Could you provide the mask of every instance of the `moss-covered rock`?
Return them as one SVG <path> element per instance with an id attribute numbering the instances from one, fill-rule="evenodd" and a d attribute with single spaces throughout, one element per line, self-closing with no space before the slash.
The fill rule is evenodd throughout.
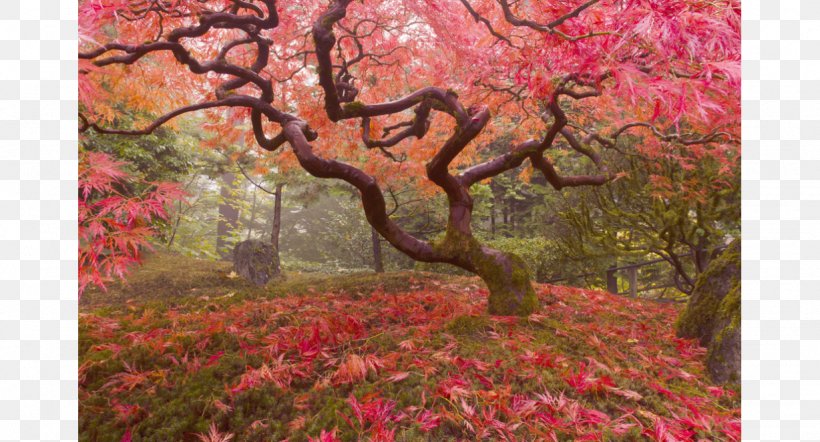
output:
<path id="1" fill-rule="evenodd" d="M 730 294 L 726 296 L 721 304 L 721 311 L 715 329 L 718 330 L 708 348 L 707 361 L 707 368 L 713 380 L 719 383 L 740 381 L 741 339 L 740 316 L 740 290 L 738 285 Z"/>
<path id="2" fill-rule="evenodd" d="M 271 244 L 256 240 L 246 240 L 237 244 L 233 252 L 233 258 L 234 268 L 237 273 L 249 281 L 258 286 L 264 286 L 272 278 L 279 275 L 280 272 L 278 255 Z"/>
<path id="3" fill-rule="evenodd" d="M 680 337 L 698 339 L 702 346 L 708 347 L 707 368 L 713 380 L 719 383 L 739 381 L 740 375 L 740 239 L 735 239 L 720 256 L 713 261 L 697 280 L 689 303 L 677 321 L 677 332 Z"/>

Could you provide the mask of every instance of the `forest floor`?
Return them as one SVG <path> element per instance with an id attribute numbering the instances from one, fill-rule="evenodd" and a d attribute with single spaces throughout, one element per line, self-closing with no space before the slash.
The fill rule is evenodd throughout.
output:
<path id="1" fill-rule="evenodd" d="M 740 400 L 738 386 L 712 386 L 704 371 L 705 350 L 694 341 L 675 338 L 672 326 L 682 306 L 620 297 L 603 292 L 537 284 L 542 309 L 528 318 L 486 316 L 486 289 L 478 279 L 417 272 L 331 276 L 291 275 L 262 289 L 251 287 L 231 274 L 230 264 L 157 254 L 129 276 L 129 285 L 114 284 L 105 292 L 84 293 L 80 307 L 80 441 L 198 441 L 288 441 L 591 440 L 740 440 Z"/>

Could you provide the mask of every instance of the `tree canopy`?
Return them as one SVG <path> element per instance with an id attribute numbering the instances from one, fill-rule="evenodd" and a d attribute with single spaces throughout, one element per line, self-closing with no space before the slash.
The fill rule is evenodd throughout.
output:
<path id="1" fill-rule="evenodd" d="M 709 193 L 733 185 L 739 146 L 740 8 L 736 0 L 543 0 L 530 2 L 450 0 L 332 1 L 218 0 L 80 0 L 80 130 L 108 134 L 147 135 L 183 114 L 203 112 L 214 135 L 207 142 L 215 147 L 254 143 L 269 152 L 264 162 L 285 169 L 298 166 L 316 177 L 342 179 L 359 190 L 367 220 L 391 245 L 418 261 L 449 263 L 480 275 L 490 287 L 490 312 L 500 314 L 526 314 L 535 310 L 535 295 L 521 259 L 480 244 L 472 235 L 473 185 L 505 172 L 520 169 L 519 180 L 538 173 L 554 188 L 603 185 L 624 175 L 605 160 L 616 154 L 675 161 L 684 169 L 697 168 L 705 157 L 719 164 L 720 178 L 671 186 L 658 174 L 655 197 L 708 198 Z M 405 181 L 430 194 L 443 191 L 450 207 L 446 235 L 436 242 L 424 241 L 401 228 L 391 217 L 383 194 L 386 183 Z M 510 144 L 491 155 L 486 146 L 503 136 Z M 122 118 L 122 105 L 130 109 L 142 118 Z"/>

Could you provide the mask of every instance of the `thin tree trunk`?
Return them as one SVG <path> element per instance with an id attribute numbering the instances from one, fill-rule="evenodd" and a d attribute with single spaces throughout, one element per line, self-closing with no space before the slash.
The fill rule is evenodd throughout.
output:
<path id="1" fill-rule="evenodd" d="M 495 203 L 493 202 L 490 207 L 490 216 L 491 234 L 491 238 L 495 240 L 496 228 L 496 222 Z"/>
<path id="2" fill-rule="evenodd" d="M 220 178 L 221 183 L 220 192 L 221 200 L 218 208 L 219 216 L 217 227 L 217 240 L 216 242 L 217 252 L 224 260 L 231 256 L 232 251 L 228 250 L 231 233 L 238 227 L 239 211 L 235 201 L 236 177 L 234 173 L 230 172 L 224 172 Z"/>
<path id="3" fill-rule="evenodd" d="M 170 249 L 173 245 L 181 221 L 182 211 L 182 202 L 181 200 L 177 202 L 177 210 L 175 220 L 170 238 L 166 246 L 167 249 Z"/>
<path id="4" fill-rule="evenodd" d="M 629 285 L 629 289 L 630 297 L 635 298 L 637 297 L 638 288 L 637 283 L 637 267 L 630 267 L 628 270 Z"/>
<path id="5" fill-rule="evenodd" d="M 708 243 L 705 237 L 700 237 L 697 245 L 692 252 L 697 274 L 704 272 L 709 263 L 710 259 L 710 254 L 706 247 Z"/>
<path id="6" fill-rule="evenodd" d="M 257 190 L 255 186 L 253 190 L 253 194 L 252 207 L 250 217 L 248 224 L 248 230 L 246 239 L 249 240 L 251 239 L 252 230 L 255 219 L 257 206 Z"/>
<path id="7" fill-rule="evenodd" d="M 371 225 L 371 236 L 373 256 L 374 268 L 375 273 L 383 273 L 384 271 L 380 237 L 377 231 Z"/>
<path id="8" fill-rule="evenodd" d="M 510 203 L 510 216 L 509 216 L 511 228 L 511 236 L 515 237 L 516 227 L 517 215 L 515 203 L 515 200 L 511 200 Z"/>
<path id="9" fill-rule="evenodd" d="M 271 237 L 271 244 L 274 250 L 274 258 L 276 273 L 280 273 L 280 262 L 279 241 L 281 226 L 281 218 L 282 196 L 284 184 L 282 183 L 277 183 L 275 190 L 275 198 L 273 219 Z"/>

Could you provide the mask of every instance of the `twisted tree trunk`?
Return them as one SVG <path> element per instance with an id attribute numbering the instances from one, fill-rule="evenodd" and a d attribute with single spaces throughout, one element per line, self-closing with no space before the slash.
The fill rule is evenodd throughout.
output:
<path id="1" fill-rule="evenodd" d="M 473 208 L 473 201 L 468 189 L 487 174 L 496 175 L 498 168 L 522 162 L 526 156 L 522 153 L 512 160 L 505 159 L 469 169 L 457 177 L 449 173 L 448 166 L 459 152 L 480 133 L 489 119 L 489 111 L 485 106 L 463 110 L 453 94 L 430 88 L 427 93 L 434 95 L 438 100 L 450 106 L 458 114 L 459 128 L 446 142 L 426 166 L 427 177 L 446 192 L 449 205 L 449 217 L 446 235 L 442 240 L 431 244 L 414 237 L 403 230 L 387 215 L 384 196 L 376 180 L 359 169 L 337 160 L 321 158 L 315 155 L 307 137 L 312 135 L 304 121 L 292 120 L 283 126 L 283 135 L 291 145 L 300 165 L 313 176 L 339 178 L 353 185 L 359 190 L 367 220 L 378 233 L 399 250 L 418 261 L 449 263 L 476 274 L 484 280 L 490 292 L 488 310 L 490 314 L 527 316 L 538 309 L 538 300 L 530 281 L 530 276 L 524 262 L 519 257 L 483 246 L 473 237 L 470 226 Z M 400 106 L 401 102 L 392 102 L 390 106 Z M 345 111 L 336 110 L 343 115 Z"/>

